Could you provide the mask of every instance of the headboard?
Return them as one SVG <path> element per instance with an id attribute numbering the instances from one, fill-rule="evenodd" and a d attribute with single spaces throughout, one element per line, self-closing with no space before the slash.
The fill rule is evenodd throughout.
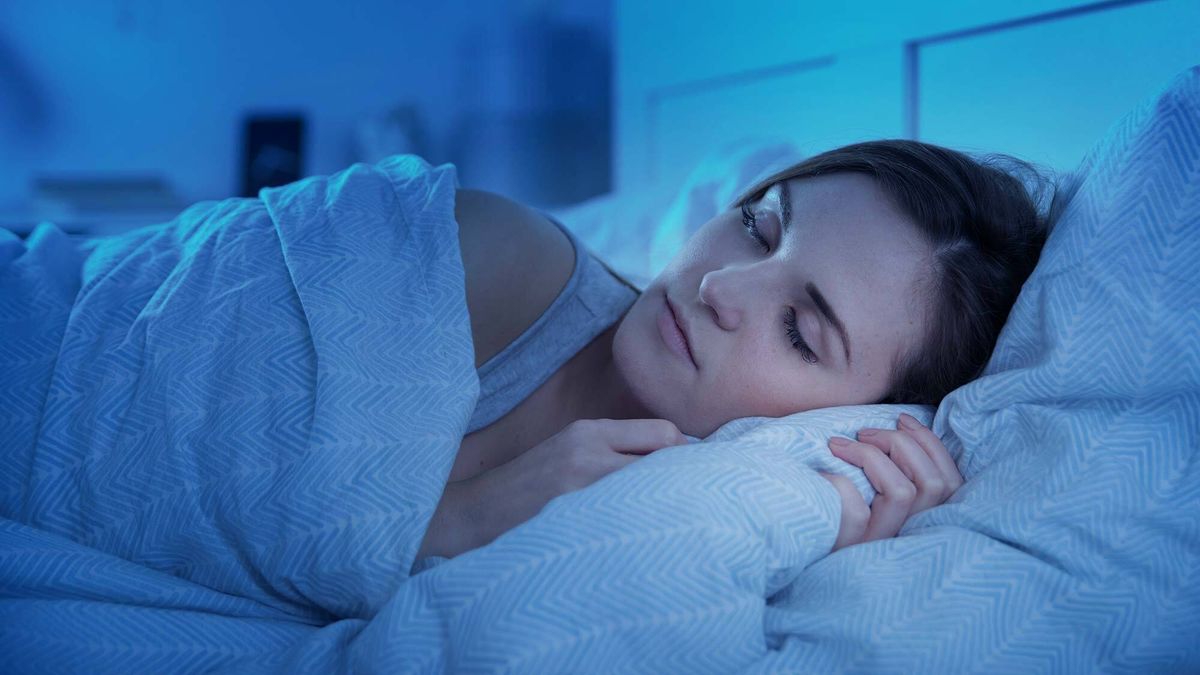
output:
<path id="1" fill-rule="evenodd" d="M 1200 4 L 1192 0 L 1018 0 L 1002 3 L 950 3 L 926 1 L 900 4 L 865 3 L 779 3 L 763 0 L 716 4 L 686 13 L 666 0 L 617 0 L 615 39 L 617 96 L 614 186 L 620 191 L 650 184 L 673 184 L 708 153 L 741 140 L 785 139 L 808 154 L 869 138 L 908 137 L 966 150 L 1006 152 L 1061 172 L 1073 169 L 1086 151 L 1124 112 L 1175 74 L 1200 62 L 1200 44 L 1194 33 L 1200 24 Z"/>

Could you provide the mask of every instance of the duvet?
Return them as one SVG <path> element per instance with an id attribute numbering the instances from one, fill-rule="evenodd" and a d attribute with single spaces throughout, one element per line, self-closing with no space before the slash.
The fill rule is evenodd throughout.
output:
<path id="1" fill-rule="evenodd" d="M 452 207 L 455 172 L 404 156 L 236 200 L 199 204 L 168 224 L 78 246 L 45 224 L 26 241 L 0 239 L 0 647 L 6 672 L 1192 672 L 1200 670 L 1200 518 L 1200 189 L 1200 68 L 1192 68 L 1119 121 L 1073 175 L 1073 190 L 980 378 L 952 392 L 938 407 L 858 406 L 810 411 L 774 420 L 736 419 L 702 442 L 660 450 L 582 490 L 566 494 L 488 545 L 445 561 L 414 559 L 478 394 Z M 913 414 L 942 438 L 967 482 L 948 502 L 911 517 L 897 536 L 829 553 L 840 516 L 837 493 L 815 470 L 844 472 L 871 498 L 866 478 L 825 451 L 827 437 L 891 423 L 901 410 Z"/>
<path id="2" fill-rule="evenodd" d="M 144 672 L 229 670 L 430 672 L 479 669 L 577 670 L 617 664 L 693 670 L 733 667 L 762 650 L 765 601 L 833 545 L 839 500 L 827 482 L 766 435 L 744 442 L 673 447 L 605 479 L 593 490 L 563 495 L 534 520 L 490 545 L 414 574 L 415 556 L 449 473 L 478 392 L 453 211 L 454 169 L 404 156 L 263 192 L 261 198 L 199 203 L 170 223 L 78 244 L 47 223 L 25 241 L 4 241 L 4 469 L 0 484 L 0 645 L 18 671 Z"/>

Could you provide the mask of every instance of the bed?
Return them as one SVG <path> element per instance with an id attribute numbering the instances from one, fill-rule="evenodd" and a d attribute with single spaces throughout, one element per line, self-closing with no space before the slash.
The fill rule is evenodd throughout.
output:
<path id="1" fill-rule="evenodd" d="M 1200 463 L 1200 190 L 1200 68 L 1191 68 L 1123 117 L 1072 172 L 1070 195 L 981 378 L 951 393 L 936 410 L 918 406 L 852 406 L 731 422 L 700 443 L 663 449 L 580 491 L 566 494 L 489 545 L 429 566 L 414 558 L 477 393 L 452 221 L 454 170 L 405 155 L 264 192 L 261 199 L 201 203 L 171 224 L 80 247 L 46 224 L 25 240 L 0 239 L 4 472 L 0 473 L 0 646 L 11 672 L 867 672 L 1186 671 L 1200 668 L 1193 626 L 1200 617 Z M 948 502 L 912 517 L 897 537 L 830 552 L 841 502 L 817 470 L 843 473 L 870 499 L 866 478 L 825 451 L 827 438 L 892 422 L 902 410 L 933 426 L 968 481 Z M 681 230 L 660 228 L 662 251 L 726 188 L 696 176 L 674 199 Z M 611 200 L 556 214 L 602 253 L 606 235 L 587 221 L 613 207 Z M 787 157 L 786 148 L 737 160 L 749 175 Z M 630 276 L 652 273 L 656 258 L 615 258 Z M 379 284 L 412 292 L 382 297 Z"/>

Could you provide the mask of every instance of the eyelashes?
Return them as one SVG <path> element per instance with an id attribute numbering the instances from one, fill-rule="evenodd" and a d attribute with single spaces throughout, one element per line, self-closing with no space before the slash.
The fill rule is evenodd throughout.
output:
<path id="1" fill-rule="evenodd" d="M 741 209 L 743 220 L 743 224 L 752 237 L 757 241 L 765 252 L 769 250 L 769 245 L 757 227 L 756 218 L 747 204 L 743 203 Z"/>
<path id="2" fill-rule="evenodd" d="M 785 311 L 783 319 L 786 335 L 793 347 L 800 352 L 801 356 L 806 362 L 815 364 L 820 360 L 803 338 L 798 329 L 796 316 L 794 308 L 788 307 Z M 756 217 L 747 204 L 743 203 L 741 207 L 743 226 L 761 247 L 764 252 L 769 252 L 770 246 L 757 227 Z"/>
<path id="3" fill-rule="evenodd" d="M 792 346 L 800 352 L 802 357 L 806 362 L 815 364 L 819 360 L 815 353 L 807 344 L 799 332 L 797 326 L 795 310 L 789 306 L 785 312 L 784 323 L 788 337 L 791 340 Z"/>

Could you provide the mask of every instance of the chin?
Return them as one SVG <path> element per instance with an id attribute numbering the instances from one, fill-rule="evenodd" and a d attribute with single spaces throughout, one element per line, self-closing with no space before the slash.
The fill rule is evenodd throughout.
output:
<path id="1" fill-rule="evenodd" d="M 676 422 L 676 426 L 685 434 L 691 436 L 703 439 L 709 436 L 722 426 L 725 422 L 714 424 L 710 422 L 700 421 L 696 421 L 691 423 L 682 423 Z"/>
<path id="2" fill-rule="evenodd" d="M 631 310 L 614 335 L 612 348 L 614 366 L 644 417 L 671 420 L 685 435 L 705 437 L 719 426 L 711 424 L 711 420 L 699 419 L 696 411 L 701 406 L 694 399 L 695 382 L 685 382 L 668 379 L 672 371 L 664 366 L 662 353 L 655 341 L 659 339 L 652 315 L 648 320 L 640 311 L 636 314 Z"/>
<path id="3" fill-rule="evenodd" d="M 682 393 L 679 384 L 665 380 L 660 355 L 654 352 L 653 346 L 643 342 L 646 331 L 630 325 L 630 321 L 625 321 L 618 328 L 613 340 L 613 361 L 615 369 L 624 382 L 636 406 L 645 412 L 646 417 L 666 419 L 676 422 L 672 404 L 679 405 Z"/>

